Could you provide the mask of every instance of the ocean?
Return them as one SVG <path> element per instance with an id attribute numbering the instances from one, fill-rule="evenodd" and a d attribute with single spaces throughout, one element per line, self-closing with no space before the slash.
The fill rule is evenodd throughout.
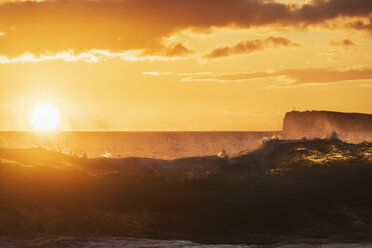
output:
<path id="1" fill-rule="evenodd" d="M 246 245 L 242 244 L 238 245 L 218 244 L 203 244 L 182 240 L 159 240 L 145 239 L 123 238 L 116 237 L 108 238 L 84 238 L 62 237 L 56 238 L 35 238 L 13 239 L 0 239 L 0 247 L 15 248 L 49 247 L 60 248 L 371 248 L 372 244 L 368 243 L 352 243 L 334 242 L 327 240 L 316 239 L 308 240 L 299 240 L 293 243 L 287 241 L 275 244 L 267 245 Z"/>
<path id="2" fill-rule="evenodd" d="M 186 157 L 205 156 L 216 155 L 225 148 L 227 155 L 232 156 L 252 150 L 258 147 L 262 139 L 280 135 L 281 132 L 63 132 L 51 134 L 40 134 L 29 132 L 0 132 L 0 147 L 13 148 L 32 148 L 39 147 L 54 151 L 62 152 L 68 155 L 82 156 L 84 153 L 88 158 L 107 157 L 119 158 L 132 157 L 138 157 L 162 159 L 168 160 Z"/>
<path id="3" fill-rule="evenodd" d="M 122 247 L 231 248 L 254 248 L 264 247 L 299 248 L 371 247 L 372 219 L 372 142 L 345 142 L 351 135 L 338 137 L 333 135 L 325 139 L 269 139 L 283 136 L 282 132 L 62 132 L 51 135 L 43 135 L 27 132 L 0 132 L 0 247 L 72 247 L 100 247 L 111 248 Z M 361 134 L 356 139 L 371 140 L 371 136 Z M 230 157 L 215 157 L 223 149 Z"/>

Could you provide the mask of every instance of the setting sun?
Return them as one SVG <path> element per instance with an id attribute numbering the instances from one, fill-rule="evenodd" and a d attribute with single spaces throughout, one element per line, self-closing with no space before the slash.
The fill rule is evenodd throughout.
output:
<path id="1" fill-rule="evenodd" d="M 31 125 L 35 130 L 40 131 L 53 131 L 57 129 L 59 125 L 61 120 L 60 113 L 57 107 L 54 105 L 48 102 L 39 102 L 33 106 L 29 114 L 29 121 Z"/>

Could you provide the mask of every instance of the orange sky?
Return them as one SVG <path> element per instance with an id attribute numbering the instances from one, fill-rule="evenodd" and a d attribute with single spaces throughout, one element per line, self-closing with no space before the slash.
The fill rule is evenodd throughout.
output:
<path id="1" fill-rule="evenodd" d="M 26 117 L 33 104 L 39 101 L 50 101 L 60 109 L 62 117 L 61 130 L 125 130 L 129 131 L 182 130 L 280 130 L 284 113 L 293 109 L 302 110 L 325 110 L 372 113 L 372 0 L 358 0 L 273 1 L 269 0 L 94 0 L 14 1 L 0 0 L 0 130 L 31 130 Z"/>

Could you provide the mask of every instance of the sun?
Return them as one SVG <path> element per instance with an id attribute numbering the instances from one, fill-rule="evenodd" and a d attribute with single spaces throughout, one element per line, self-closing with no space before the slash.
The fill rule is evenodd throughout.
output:
<path id="1" fill-rule="evenodd" d="M 31 125 L 35 130 L 40 131 L 54 131 L 59 127 L 61 119 L 60 111 L 58 109 L 55 105 L 49 102 L 39 102 L 34 105 L 31 109 L 29 113 L 29 121 Z"/>

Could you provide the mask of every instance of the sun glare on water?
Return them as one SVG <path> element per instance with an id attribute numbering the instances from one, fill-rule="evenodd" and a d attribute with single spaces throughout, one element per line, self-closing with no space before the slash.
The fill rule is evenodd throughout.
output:
<path id="1" fill-rule="evenodd" d="M 54 104 L 47 102 L 37 102 L 31 109 L 29 113 L 29 121 L 33 129 L 37 130 L 38 131 L 54 131 L 59 127 L 61 119 L 60 113 L 58 109 Z"/>

